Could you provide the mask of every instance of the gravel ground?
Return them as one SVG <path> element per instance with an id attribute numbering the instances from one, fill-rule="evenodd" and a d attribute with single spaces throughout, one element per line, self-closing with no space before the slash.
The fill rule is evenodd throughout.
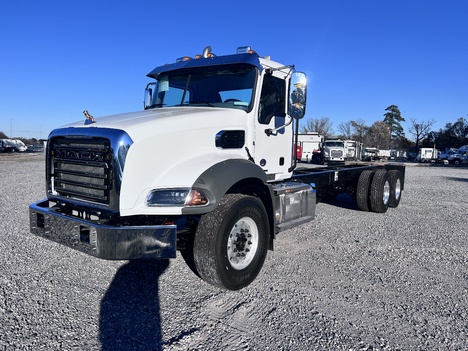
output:
<path id="1" fill-rule="evenodd" d="M 223 291 L 205 284 L 190 271 L 180 256 L 171 261 L 136 262 L 102 261 L 29 234 L 28 204 L 44 197 L 44 160 L 42 155 L 0 156 L 0 220 L 3 230 L 0 242 L 0 350 L 468 350 L 468 245 L 467 241 L 468 187 L 468 168 L 407 166 L 405 190 L 399 207 L 380 214 L 359 212 L 347 196 L 341 195 L 333 203 L 319 203 L 315 221 L 281 233 L 275 243 L 275 252 L 269 252 L 260 276 L 249 286 L 237 292 Z"/>

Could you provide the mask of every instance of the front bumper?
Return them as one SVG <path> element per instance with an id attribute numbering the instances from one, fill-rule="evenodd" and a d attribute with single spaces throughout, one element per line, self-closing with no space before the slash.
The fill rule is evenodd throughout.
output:
<path id="1" fill-rule="evenodd" d="M 176 225 L 134 226 L 122 226 L 106 225 L 60 213 L 53 209 L 49 200 L 45 199 L 29 206 L 30 219 L 30 229 L 31 233 L 48 239 L 74 249 L 102 259 L 113 260 L 147 259 L 176 258 L 176 245 L 177 229 Z"/>

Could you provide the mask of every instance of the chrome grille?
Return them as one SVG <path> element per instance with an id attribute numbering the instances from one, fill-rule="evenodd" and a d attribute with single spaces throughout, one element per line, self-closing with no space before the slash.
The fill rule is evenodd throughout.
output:
<path id="1" fill-rule="evenodd" d="M 343 157 L 343 151 L 341 150 L 336 150 L 332 149 L 330 153 L 331 153 L 331 157 L 335 157 L 340 158 L 338 157 Z"/>
<path id="2" fill-rule="evenodd" d="M 51 144 L 49 149 L 51 160 L 49 164 L 50 168 L 50 179 L 52 187 L 52 192 L 59 196 L 94 202 L 100 204 L 109 205 L 110 201 L 111 180 L 112 172 L 111 162 L 112 158 L 110 140 L 103 138 L 91 138 L 87 139 L 77 138 L 58 137 L 51 140 Z"/>

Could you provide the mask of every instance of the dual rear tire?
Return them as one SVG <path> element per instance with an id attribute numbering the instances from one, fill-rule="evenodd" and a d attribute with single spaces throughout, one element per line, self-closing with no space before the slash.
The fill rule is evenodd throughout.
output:
<path id="1" fill-rule="evenodd" d="M 400 201 L 402 188 L 402 174 L 397 170 L 391 170 L 387 172 L 385 169 L 379 169 L 375 171 L 369 170 L 363 171 L 360 176 L 356 188 L 356 200 L 358 209 L 362 211 L 370 211 L 380 213 L 385 213 L 389 207 L 397 207 Z"/>

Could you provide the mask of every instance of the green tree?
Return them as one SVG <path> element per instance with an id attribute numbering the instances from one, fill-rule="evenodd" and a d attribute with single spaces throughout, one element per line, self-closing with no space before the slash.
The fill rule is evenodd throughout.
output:
<path id="1" fill-rule="evenodd" d="M 377 121 L 369 127 L 368 131 L 364 138 L 364 144 L 368 146 L 374 147 L 378 149 L 389 149 L 389 142 L 390 132 L 388 127 L 385 123 L 381 121 Z"/>
<path id="2" fill-rule="evenodd" d="M 425 139 L 422 140 L 421 145 L 424 146 L 431 146 L 431 147 L 435 144 L 437 148 L 443 150 L 447 148 L 457 148 L 463 145 L 468 145 L 468 122 L 465 118 L 461 117 L 454 123 L 447 123 L 444 129 L 441 129 L 437 132 L 430 132 Z"/>
<path id="3" fill-rule="evenodd" d="M 406 121 L 401 115 L 400 109 L 396 105 L 392 105 L 387 107 L 385 111 L 388 111 L 384 114 L 384 118 L 383 122 L 387 125 L 390 132 L 390 144 L 391 146 L 392 139 L 400 137 L 404 135 L 403 128 L 400 123 Z"/>
<path id="4" fill-rule="evenodd" d="M 415 143 L 404 136 L 402 136 L 394 140 L 394 143 L 393 148 L 397 150 L 408 150 L 415 147 Z"/>
<path id="5" fill-rule="evenodd" d="M 463 144 L 465 144 L 468 138 L 468 122 L 465 118 L 461 117 L 453 124 L 452 129 L 454 134 L 460 139 Z"/>

